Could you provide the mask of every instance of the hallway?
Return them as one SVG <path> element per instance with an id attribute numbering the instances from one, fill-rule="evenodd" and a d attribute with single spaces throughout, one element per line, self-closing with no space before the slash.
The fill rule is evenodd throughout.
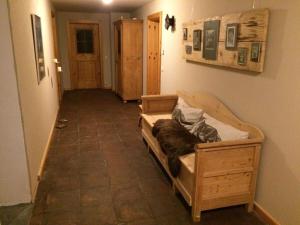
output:
<path id="1" fill-rule="evenodd" d="M 38 190 L 32 218 L 31 225 L 122 225 L 185 225 L 192 224 L 189 209 L 180 198 L 172 193 L 170 182 L 164 174 L 152 155 L 148 153 L 146 146 L 143 141 L 138 126 L 138 107 L 136 103 L 123 104 L 112 92 L 101 90 L 91 90 L 87 91 L 73 91 L 65 92 L 58 118 L 65 118 L 69 120 L 67 128 L 55 131 L 44 170 Z M 253 214 L 248 214 L 242 206 L 207 212 L 202 213 L 201 225 L 263 225 Z"/>

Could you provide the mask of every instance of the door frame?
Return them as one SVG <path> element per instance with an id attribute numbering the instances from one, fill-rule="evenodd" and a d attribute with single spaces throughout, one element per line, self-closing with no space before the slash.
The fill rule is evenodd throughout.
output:
<path id="1" fill-rule="evenodd" d="M 57 86 L 57 92 L 59 103 L 61 102 L 64 91 L 61 74 L 58 70 L 58 69 L 60 62 L 60 55 L 58 43 L 57 28 L 56 20 L 56 16 L 55 12 L 51 10 L 51 19 L 52 33 L 54 49 L 54 56 L 57 60 L 57 62 L 55 62 L 55 70 Z"/>
<path id="2" fill-rule="evenodd" d="M 71 24 L 75 24 L 73 23 L 80 24 L 96 24 L 98 25 L 99 49 L 99 53 L 100 73 L 100 88 L 104 88 L 104 81 L 103 68 L 103 64 L 102 39 L 102 25 L 101 21 L 89 20 L 79 19 L 81 20 L 69 20 L 67 29 L 68 33 L 67 35 L 68 37 L 68 49 L 69 69 L 69 74 L 71 89 L 72 91 L 74 88 L 74 78 L 72 68 L 72 52 L 71 34 Z"/>
<path id="3" fill-rule="evenodd" d="M 158 58 L 158 66 L 159 86 L 159 95 L 161 92 L 161 54 L 162 36 L 162 14 L 164 14 L 160 11 L 152 14 L 147 17 L 147 94 L 149 94 L 148 91 L 148 83 L 149 65 L 149 60 L 148 56 L 149 48 L 149 33 L 148 22 L 151 21 L 159 22 L 159 46 L 158 53 L 159 51 Z"/>

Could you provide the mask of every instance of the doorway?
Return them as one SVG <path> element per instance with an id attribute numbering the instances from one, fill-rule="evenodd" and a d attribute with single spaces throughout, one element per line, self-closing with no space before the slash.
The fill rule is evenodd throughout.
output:
<path id="1" fill-rule="evenodd" d="M 54 56 L 57 61 L 55 62 L 56 64 L 56 70 L 57 88 L 57 92 L 59 101 L 60 103 L 62 98 L 63 92 L 61 76 L 60 72 L 58 72 L 58 65 L 60 57 L 59 54 L 57 38 L 57 33 L 56 20 L 56 16 L 54 12 L 52 11 L 51 10 L 52 26 L 53 34 L 54 52 Z"/>
<path id="2" fill-rule="evenodd" d="M 153 95 L 156 94 L 160 94 L 161 88 L 161 46 L 162 18 L 162 12 L 159 12 L 148 16 L 147 21 L 147 77 L 147 94 Z"/>
<path id="3" fill-rule="evenodd" d="M 84 89 L 101 88 L 103 83 L 102 78 L 102 72 L 100 48 L 100 39 L 101 35 L 99 23 L 95 22 L 80 21 L 78 22 L 73 22 L 69 23 L 69 44 L 70 66 L 70 71 L 71 89 Z"/>

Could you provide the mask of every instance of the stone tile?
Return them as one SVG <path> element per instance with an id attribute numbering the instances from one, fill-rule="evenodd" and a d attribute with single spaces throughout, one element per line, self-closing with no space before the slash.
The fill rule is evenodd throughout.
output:
<path id="1" fill-rule="evenodd" d="M 171 215 L 165 215 L 161 217 L 157 217 L 156 219 L 159 225 L 190 225 L 194 224 L 203 225 L 214 225 L 216 224 L 207 223 L 203 223 L 201 220 L 201 223 L 193 223 L 190 216 L 184 216 L 173 214 L 169 214 Z M 225 223 L 223 224 L 225 225 Z"/>
<path id="2" fill-rule="evenodd" d="M 56 176 L 56 177 L 52 179 L 51 184 L 51 190 L 54 191 L 61 191 L 78 190 L 80 187 L 80 180 L 78 175 L 76 176 Z"/>
<path id="3" fill-rule="evenodd" d="M 46 203 L 46 205 L 45 210 L 47 211 L 45 212 L 61 210 L 60 211 L 64 210 L 69 211 L 67 210 L 71 210 L 73 211 L 79 209 L 80 203 L 80 191 L 78 190 L 73 190 L 75 191 L 58 192 L 52 191 L 48 193 Z"/>
<path id="4" fill-rule="evenodd" d="M 150 179 L 144 178 L 146 179 L 140 179 L 140 186 L 142 193 L 148 196 L 154 196 L 154 197 L 158 195 L 169 195 L 172 193 L 171 188 L 171 184 L 162 179 L 154 178 L 156 179 Z"/>
<path id="5" fill-rule="evenodd" d="M 58 146 L 52 147 L 51 147 L 48 154 L 48 158 L 52 159 L 53 156 L 57 156 L 61 154 L 61 153 L 64 154 L 66 152 L 79 152 L 79 145 L 71 145 L 73 144 L 64 146 L 56 147 Z"/>
<path id="6" fill-rule="evenodd" d="M 157 221 L 154 219 L 151 219 L 147 220 L 142 220 L 131 222 L 125 224 L 127 225 L 159 225 Z"/>
<path id="7" fill-rule="evenodd" d="M 80 175 L 80 188 L 87 188 L 104 187 L 109 187 L 110 185 L 110 178 L 107 173 L 103 173 L 95 171 L 92 171 L 94 172 L 88 174 L 84 174 Z"/>
<path id="8" fill-rule="evenodd" d="M 107 163 L 104 159 L 102 162 L 102 160 L 100 161 L 91 161 L 93 162 L 86 161 L 80 162 L 79 169 L 79 171 L 80 175 L 84 175 L 88 174 L 97 173 L 103 175 L 107 175 L 108 173 L 107 167 Z"/>
<path id="9" fill-rule="evenodd" d="M 43 225 L 79 225 L 80 223 L 79 210 L 77 211 L 61 211 L 49 212 L 45 214 L 44 215 L 43 221 Z"/>
<path id="10" fill-rule="evenodd" d="M 105 160 L 103 153 L 100 151 L 81 151 L 80 154 L 80 161 L 83 162 L 103 161 L 102 162 Z"/>
<path id="11" fill-rule="evenodd" d="M 81 143 L 79 147 L 80 151 L 80 152 L 93 151 L 98 151 L 100 150 L 100 146 L 98 142 L 98 140 L 95 141 L 86 143 Z"/>
<path id="12" fill-rule="evenodd" d="M 98 188 L 81 189 L 80 196 L 80 201 L 81 207 L 87 207 L 94 206 L 107 205 L 112 203 L 112 196 L 109 188 L 107 187 L 96 187 Z"/>
<path id="13" fill-rule="evenodd" d="M 155 217 L 158 217 L 166 215 L 173 214 L 185 216 L 188 216 L 189 214 L 188 209 L 187 211 L 178 199 L 177 199 L 175 195 L 158 195 L 154 197 L 152 196 L 147 198 L 147 200 L 153 213 Z"/>
<path id="14" fill-rule="evenodd" d="M 37 215 L 32 215 L 31 219 L 30 220 L 30 225 L 43 225 L 44 214 L 43 216 L 43 214 L 39 214 Z"/>
<path id="15" fill-rule="evenodd" d="M 133 201 L 114 201 L 114 204 L 118 220 L 122 221 L 123 222 L 134 222 L 134 221 L 150 219 L 153 217 L 151 213 L 151 211 L 145 200 L 140 199 L 139 201 L 131 200 Z"/>
<path id="16" fill-rule="evenodd" d="M 117 222 L 115 213 L 113 209 L 113 206 L 109 204 L 105 205 L 103 205 L 92 207 L 85 207 L 81 209 L 80 216 L 80 224 L 83 225 L 115 225 L 116 223 Z"/>
<path id="17" fill-rule="evenodd" d="M 129 185 L 126 187 L 119 187 L 117 184 L 116 186 L 112 186 L 112 190 L 113 200 L 115 202 L 129 201 L 133 201 L 135 200 L 137 201 L 144 198 L 138 186 L 134 185 Z"/>

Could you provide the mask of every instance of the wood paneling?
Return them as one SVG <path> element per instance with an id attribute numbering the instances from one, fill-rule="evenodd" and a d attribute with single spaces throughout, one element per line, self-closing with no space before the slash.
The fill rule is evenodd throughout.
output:
<path id="1" fill-rule="evenodd" d="M 259 9 L 257 10 L 253 10 L 240 13 L 227 14 L 227 15 L 192 21 L 183 24 L 183 28 L 188 28 L 188 36 L 187 40 L 183 40 L 183 57 L 188 61 L 193 61 L 212 65 L 223 66 L 241 70 L 244 70 L 256 72 L 263 72 L 267 41 L 267 35 L 269 19 L 269 9 Z M 203 32 L 202 33 L 202 46 L 200 51 L 194 51 L 190 54 L 186 53 L 185 49 L 186 45 L 193 46 L 193 31 L 199 29 L 203 31 L 204 28 L 204 22 L 212 20 L 221 20 L 217 54 L 217 60 L 208 60 L 203 57 Z M 237 42 L 237 48 L 236 50 L 229 50 L 225 49 L 226 31 L 227 24 L 231 24 L 234 23 L 239 23 Z M 251 43 L 261 43 L 260 57 L 259 62 L 254 62 L 250 60 L 251 54 Z M 237 49 L 240 47 L 248 49 L 247 60 L 246 65 L 238 65 L 238 53 Z"/>
<path id="2" fill-rule="evenodd" d="M 122 97 L 123 101 L 140 99 L 142 94 L 142 70 L 143 36 L 143 20 L 121 20 L 116 22 L 115 23 L 115 35 L 114 39 L 116 48 L 115 52 L 115 56 L 116 62 L 115 61 L 116 79 L 116 91 L 118 95 Z"/>

